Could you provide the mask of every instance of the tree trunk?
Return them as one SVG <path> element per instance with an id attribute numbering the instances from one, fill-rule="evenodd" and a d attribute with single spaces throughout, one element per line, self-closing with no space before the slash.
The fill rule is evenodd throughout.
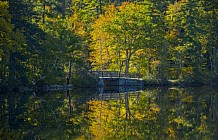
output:
<path id="1" fill-rule="evenodd" d="M 178 60 L 179 58 L 178 62 L 179 60 L 179 65 L 180 75 L 183 76 L 182 71 L 183 66 L 180 53 L 177 55 L 179 55 Z"/>
<path id="2" fill-rule="evenodd" d="M 72 112 L 72 107 L 71 102 L 71 98 L 69 90 L 67 90 L 67 94 L 69 106 L 69 113 L 71 116 Z"/>
<path id="3" fill-rule="evenodd" d="M 210 71 L 213 72 L 214 72 L 214 65 L 213 52 L 213 48 L 210 52 L 210 58 L 209 56 L 210 62 Z"/>
<path id="4" fill-rule="evenodd" d="M 45 0 L 43 0 L 43 9 L 42 20 L 42 24 L 46 23 L 45 22 L 45 6 L 46 8 Z"/>
<path id="5" fill-rule="evenodd" d="M 72 60 L 70 60 L 69 63 L 69 69 L 67 81 L 67 85 L 69 85 L 71 80 L 72 70 Z"/>
<path id="6" fill-rule="evenodd" d="M 216 72 L 217 71 L 216 67 L 217 68 L 216 64 L 217 62 L 216 58 L 215 60 L 217 52 L 216 49 L 216 47 L 214 47 L 213 50 L 213 72 Z"/>
<path id="7" fill-rule="evenodd" d="M 100 14 L 102 14 L 102 0 L 99 0 L 99 6 L 100 10 L 99 8 Z"/>
<path id="8" fill-rule="evenodd" d="M 126 119 L 129 120 L 130 119 L 130 115 L 129 102 L 129 96 L 128 98 L 129 94 L 127 93 L 125 93 L 125 101 L 126 115 Z"/>
<path id="9" fill-rule="evenodd" d="M 147 64 L 148 70 L 148 76 L 151 77 L 151 66 L 150 65 L 151 61 L 151 57 L 149 57 L 148 60 L 148 66 Z"/>
<path id="10" fill-rule="evenodd" d="M 129 77 L 129 64 L 130 58 L 130 54 L 128 50 L 126 50 L 126 62 L 125 73 L 126 77 Z"/>
<path id="11" fill-rule="evenodd" d="M 63 19 L 65 19 L 66 13 L 66 2 L 67 1 L 63 0 L 62 7 L 62 15 Z"/>
<path id="12" fill-rule="evenodd" d="M 14 87 L 15 73 L 15 67 L 14 69 L 15 63 L 15 59 L 12 53 L 10 53 L 9 66 L 9 79 L 8 84 L 9 82 L 9 86 L 12 90 Z"/>

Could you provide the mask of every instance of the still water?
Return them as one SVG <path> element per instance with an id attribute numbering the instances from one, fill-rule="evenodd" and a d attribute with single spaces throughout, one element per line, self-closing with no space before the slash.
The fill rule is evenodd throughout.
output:
<path id="1" fill-rule="evenodd" d="M 90 89 L 83 90 L 60 91 L 56 91 L 41 93 L 10 93 L 0 94 L 0 139 L 11 139 L 15 140 L 26 139 L 50 139 L 54 140 L 69 139 L 76 139 L 80 140 L 87 139 L 105 140 L 116 139 L 137 140 L 144 139 L 148 140 L 155 139 L 197 139 L 212 140 L 218 138 L 218 89 L 207 87 L 200 87 L 178 88 L 174 87 L 168 88 L 156 88 L 148 88 L 141 91 L 118 93 L 102 93 L 103 90 L 99 89 L 100 93 Z"/>

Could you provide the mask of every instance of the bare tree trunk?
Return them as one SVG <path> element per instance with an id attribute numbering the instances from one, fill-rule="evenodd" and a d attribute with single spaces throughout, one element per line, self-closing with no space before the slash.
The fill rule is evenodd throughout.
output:
<path id="1" fill-rule="evenodd" d="M 15 73 L 15 67 L 14 69 L 15 63 L 15 59 L 12 53 L 10 53 L 9 66 L 9 82 L 8 80 L 9 86 L 10 88 L 14 88 Z"/>
<path id="2" fill-rule="evenodd" d="M 150 78 L 151 74 L 151 66 L 150 65 L 151 61 L 151 57 L 149 57 L 148 60 L 148 65 L 147 63 L 148 71 L 148 75 Z"/>
<path id="3" fill-rule="evenodd" d="M 67 94 L 69 106 L 69 113 L 71 116 L 72 112 L 72 108 L 71 101 L 71 97 L 69 91 L 70 90 L 67 90 Z"/>
<path id="4" fill-rule="evenodd" d="M 179 63 L 180 75 L 183 76 L 182 71 L 183 66 L 180 53 L 177 55 L 179 56 L 178 59 Z"/>
<path id="5" fill-rule="evenodd" d="M 69 63 L 69 69 L 67 81 L 67 85 L 69 85 L 71 80 L 72 70 L 72 60 L 70 60 Z"/>
<path id="6" fill-rule="evenodd" d="M 45 6 L 46 8 L 45 0 L 43 0 L 43 9 L 42 20 L 42 24 L 46 23 L 45 22 Z"/>
<path id="7" fill-rule="evenodd" d="M 137 97 L 136 104 L 139 105 L 140 96 L 140 92 L 138 92 Z"/>
<path id="8" fill-rule="evenodd" d="M 63 20 L 65 18 L 66 14 L 66 2 L 67 1 L 63 0 L 62 6 L 62 10 L 63 10 L 62 14 Z"/>
<path id="9" fill-rule="evenodd" d="M 216 64 L 217 62 L 215 58 L 216 58 L 216 52 L 217 54 L 216 50 L 216 47 L 214 47 L 213 50 L 213 72 L 216 72 Z"/>
<path id="10" fill-rule="evenodd" d="M 128 50 L 126 50 L 126 62 L 125 73 L 126 77 L 129 77 L 129 64 L 130 58 L 130 54 Z"/>
<path id="11" fill-rule="evenodd" d="M 213 56 L 213 50 L 211 50 L 210 53 L 210 58 L 209 56 L 210 62 L 210 71 L 213 72 L 214 72 L 214 68 L 213 63 L 214 65 Z"/>
<path id="12" fill-rule="evenodd" d="M 209 115 L 212 121 L 216 120 L 215 119 L 216 110 L 215 109 L 215 95 L 212 93 L 210 93 L 210 104 L 209 111 Z"/>
<path id="13" fill-rule="evenodd" d="M 130 94 L 126 93 L 125 94 L 125 100 L 126 114 L 126 119 L 129 120 L 130 118 L 130 114 L 129 103 L 129 99 L 128 95 Z"/>
<path id="14" fill-rule="evenodd" d="M 100 9 L 100 14 L 102 14 L 102 0 L 99 0 L 99 9 L 100 7 L 99 11 Z"/>

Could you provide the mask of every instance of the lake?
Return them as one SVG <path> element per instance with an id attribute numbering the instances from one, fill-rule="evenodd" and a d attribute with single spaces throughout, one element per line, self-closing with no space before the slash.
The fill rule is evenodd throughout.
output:
<path id="1" fill-rule="evenodd" d="M 137 140 L 144 139 L 199 139 L 212 140 L 218 137 L 218 89 L 210 87 L 195 87 L 181 88 L 175 87 L 167 88 L 153 87 L 138 91 L 133 91 L 123 90 L 125 92 L 117 93 L 113 90 L 104 90 L 100 89 L 96 91 L 93 89 L 77 89 L 69 91 L 56 91 L 39 93 L 35 92 L 25 93 L 10 93 L 0 94 L 0 139 L 11 139 L 15 140 L 26 139 L 51 139 L 55 140 L 68 139 L 76 139 L 81 140 L 89 139 L 104 140 L 111 139 Z"/>

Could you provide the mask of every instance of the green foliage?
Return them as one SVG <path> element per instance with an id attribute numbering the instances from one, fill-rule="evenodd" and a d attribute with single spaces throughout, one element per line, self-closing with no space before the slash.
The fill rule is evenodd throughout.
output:
<path id="1" fill-rule="evenodd" d="M 167 25 L 169 29 L 167 35 L 170 47 L 169 50 L 170 50 L 171 60 L 174 61 L 174 67 L 177 72 L 177 78 L 182 77 L 187 77 L 195 75 L 198 76 L 192 80 L 200 81 L 201 77 L 207 77 L 210 79 L 208 76 L 203 76 L 209 73 L 213 75 L 213 73 L 217 70 L 213 69 L 215 65 L 213 61 L 215 58 L 214 53 L 211 53 L 211 48 L 214 52 L 214 46 L 210 42 L 210 37 L 209 32 L 213 32 L 214 23 L 210 22 L 207 22 L 213 20 L 205 14 L 208 13 L 203 5 L 204 1 L 180 1 L 169 5 L 168 8 L 166 17 Z M 212 73 L 208 71 L 213 71 Z"/>
<path id="2" fill-rule="evenodd" d="M 217 38 L 216 24 L 217 20 L 217 11 L 216 2 L 194 1 L 183 0 L 179 1 L 172 1 L 158 2 L 154 1 L 131 3 L 122 3 L 121 6 L 113 5 L 106 7 L 104 13 L 97 19 L 93 25 L 92 38 L 92 44 L 90 45 L 91 55 L 90 59 L 94 69 L 102 69 L 124 71 L 128 74 L 128 69 L 132 72 L 140 72 L 143 77 L 160 80 L 164 82 L 169 79 L 176 79 L 184 81 L 193 77 L 191 81 L 202 81 L 203 83 L 211 81 L 217 72 L 217 50 L 216 46 Z M 194 78 L 194 75 L 199 76 L 199 78 Z M 203 76 L 208 74 L 211 76 Z"/>
<path id="3" fill-rule="evenodd" d="M 152 21 L 152 16 L 151 11 L 154 10 L 153 14 L 157 14 L 155 10 L 156 9 L 152 9 L 152 3 L 147 3 L 135 4 L 126 2 L 120 6 L 116 7 L 113 5 L 109 5 L 105 10 L 105 14 L 104 14 L 98 18 L 93 26 L 93 42 L 92 46 L 94 50 L 98 52 L 94 52 L 91 59 L 99 68 L 99 64 L 104 65 L 104 69 L 111 69 L 119 71 L 123 70 L 123 66 L 125 63 L 125 73 L 128 74 L 129 72 L 129 67 L 136 64 L 132 58 L 140 55 L 143 49 L 150 48 L 154 46 L 151 42 L 151 38 L 156 36 L 153 29 L 157 26 Z M 106 54 L 110 59 L 104 58 Z M 99 53 L 99 47 L 103 50 Z M 99 55 L 105 55 L 100 58 L 99 60 Z"/>
<path id="4" fill-rule="evenodd" d="M 76 87 L 85 88 L 83 87 L 87 88 L 92 87 L 92 88 L 96 88 L 97 82 L 99 81 L 97 81 L 98 79 L 93 77 L 92 75 L 86 73 L 88 73 L 88 72 L 84 70 L 82 70 L 74 72 L 73 76 L 72 74 L 72 78 L 71 82 L 72 80 L 72 85 L 74 85 Z"/>
<path id="5" fill-rule="evenodd" d="M 69 73 L 69 62 L 77 64 L 81 67 L 85 67 L 83 57 L 84 53 L 80 36 L 75 34 L 71 26 L 67 23 L 68 19 L 65 13 L 70 12 L 66 10 L 70 5 L 70 3 L 65 3 L 66 5 L 62 1 L 55 3 L 44 1 L 36 1 L 33 3 L 29 3 L 29 1 L 20 0 L 18 1 L 10 0 L 9 5 L 5 2 L 1 2 L 1 20 L 0 18 L 1 26 L 1 43 L 0 54 L 1 62 L 0 60 L 1 69 L 0 67 L 1 84 L 9 85 L 11 89 L 15 88 L 19 88 L 19 86 L 29 86 L 37 84 L 42 85 L 42 83 L 47 84 L 65 83 L 66 81 L 67 73 Z M 62 4 L 62 10 L 58 7 L 61 2 Z M 9 12 L 6 10 L 9 6 Z"/>
<path id="6" fill-rule="evenodd" d="M 163 139 L 211 139 L 216 138 L 218 125 L 216 121 L 216 116 L 218 112 L 216 104 L 218 95 L 217 88 L 205 87 L 173 88 L 161 88 L 148 88 L 143 91 L 137 92 L 113 94 L 109 93 L 99 94 L 93 94 L 97 92 L 87 88 L 68 91 L 57 91 L 45 94 L 41 93 L 27 93 L 19 94 L 10 92 L 7 94 L 0 94 L 0 108 L 1 123 L 0 124 L 0 137 L 3 139 L 9 139 L 12 137 L 18 139 L 91 139 L 113 139 L 117 140 L 124 139 L 152 139 L 156 140 Z"/>
<path id="7" fill-rule="evenodd" d="M 3 54 L 7 54 L 5 53 L 8 52 L 12 47 L 12 37 L 11 33 L 12 35 L 13 25 L 11 23 L 11 16 L 8 12 L 8 3 L 6 2 L 2 2 L 1 0 L 0 5 L 0 34 L 1 35 L 0 42 L 1 43 L 0 46 L 1 46 L 0 51 L 0 57 L 2 61 Z M 4 57 L 6 57 L 5 55 Z"/>
<path id="8" fill-rule="evenodd" d="M 43 1 L 18 0 L 0 1 L 0 4 L 0 73 L 0 85 L 17 86 L 44 83 L 53 84 L 59 82 L 66 82 L 66 78 L 73 78 L 72 71 L 79 71 L 87 68 L 97 70 L 101 69 L 125 72 L 126 74 L 137 73 L 148 79 L 165 82 L 169 79 L 188 82 L 200 81 L 204 83 L 212 82 L 216 79 L 218 70 L 217 35 L 217 25 L 218 17 L 216 1 L 209 1 L 202 0 L 198 1 L 186 0 L 173 1 L 169 0 L 159 2 L 153 0 L 145 1 L 131 1 L 127 2 L 114 0 L 110 1 L 96 0 L 92 1 L 86 0 L 82 1 L 78 0 L 74 1 L 67 0 L 63 1 L 59 0 L 55 1 L 41 0 Z M 77 70 L 75 66 L 79 67 Z"/>
<path id="9" fill-rule="evenodd" d="M 24 64 L 26 63 L 25 60 L 25 53 L 22 54 L 21 52 L 25 52 L 26 48 L 25 39 L 24 35 L 19 31 L 21 30 L 15 30 L 13 25 L 11 23 L 11 15 L 8 11 L 8 3 L 6 2 L 2 2 L 1 0 L 0 4 L 1 8 L 1 12 L 0 21 L 2 23 L 0 26 L 1 31 L 0 32 L 1 36 L 0 43 L 1 41 L 0 47 L 1 45 L 0 52 L 0 67 L 1 65 L 0 72 L 1 81 L 0 85 L 9 83 L 9 86 L 14 84 L 13 83 L 9 81 L 15 81 L 15 76 L 16 78 L 16 84 L 18 85 L 22 83 L 22 81 L 25 85 L 25 72 L 21 72 L 26 70 Z M 17 69 L 21 69 L 18 72 Z"/>

